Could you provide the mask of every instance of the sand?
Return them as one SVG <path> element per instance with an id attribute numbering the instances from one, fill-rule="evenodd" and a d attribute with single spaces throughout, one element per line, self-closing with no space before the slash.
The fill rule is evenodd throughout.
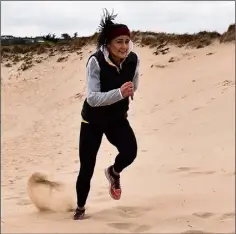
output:
<path id="1" fill-rule="evenodd" d="M 68 206 L 75 206 L 75 183 L 79 167 L 78 149 L 80 122 L 80 114 L 85 92 L 85 66 L 88 57 L 94 49 L 94 46 L 84 47 L 82 56 L 72 52 L 66 61 L 56 62 L 61 55 L 53 56 L 25 71 L 17 71 L 19 64 L 9 68 L 2 65 L 2 197 L 2 233 L 158 233 L 205 233 L 209 232 L 234 233 L 235 211 L 235 129 L 235 44 L 214 44 L 201 49 L 189 49 L 170 47 L 170 52 L 164 55 L 153 55 L 154 50 L 144 47 L 134 46 L 134 50 L 141 57 L 140 85 L 130 106 L 129 119 L 137 136 L 139 146 L 137 159 L 129 168 L 122 173 L 121 180 L 123 192 L 121 201 L 115 201 L 110 198 L 108 191 L 108 184 L 104 174 L 104 168 L 110 165 L 114 160 L 117 150 L 104 138 L 98 154 L 98 158 L 87 204 L 87 218 L 82 221 L 73 221 L 73 212 L 67 211 Z M 48 206 L 54 201 L 50 211 L 45 212 L 37 210 L 28 193 L 28 180 L 34 172 L 43 172 L 50 178 L 66 185 L 59 194 L 55 190 L 53 195 L 40 186 L 33 189 L 34 197 Z M 173 62 L 169 62 L 171 56 L 175 58 Z"/>

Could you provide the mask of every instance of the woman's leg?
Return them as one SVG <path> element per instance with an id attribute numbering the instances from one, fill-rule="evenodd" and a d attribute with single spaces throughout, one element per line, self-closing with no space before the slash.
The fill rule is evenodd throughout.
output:
<path id="1" fill-rule="evenodd" d="M 79 147 L 80 169 L 79 174 L 77 178 L 76 186 L 77 198 L 77 204 L 78 208 L 84 208 L 90 189 L 90 183 L 93 175 L 96 162 L 96 158 L 102 139 L 103 133 L 101 129 L 97 125 L 93 125 L 89 123 L 86 123 L 82 122 L 81 124 L 80 137 Z"/>
<path id="2" fill-rule="evenodd" d="M 125 119 L 125 120 L 118 123 L 110 126 L 107 130 L 106 128 L 105 134 L 109 142 L 115 146 L 118 150 L 119 152 L 115 159 L 115 161 L 114 165 L 110 167 L 105 171 L 107 179 L 109 180 L 111 186 L 110 189 L 110 195 L 115 199 L 119 199 L 121 194 L 121 191 L 119 177 L 120 179 L 119 173 L 133 162 L 137 155 L 137 143 L 135 135 L 127 119 Z"/>

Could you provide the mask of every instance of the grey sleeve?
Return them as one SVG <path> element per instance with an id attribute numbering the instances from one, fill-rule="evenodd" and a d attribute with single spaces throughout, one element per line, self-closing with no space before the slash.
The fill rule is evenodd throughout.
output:
<path id="1" fill-rule="evenodd" d="M 100 68 L 98 63 L 95 57 L 91 57 L 87 65 L 86 73 L 87 87 L 86 86 L 87 101 L 90 106 L 95 107 L 110 105 L 119 101 L 123 99 L 121 92 L 119 88 L 117 89 L 111 90 L 107 92 L 101 92 L 100 89 Z"/>
<path id="2" fill-rule="evenodd" d="M 140 78 L 139 71 L 140 64 L 140 60 L 138 57 L 137 65 L 134 77 L 133 76 L 133 81 L 134 93 L 136 91 L 139 85 L 139 76 Z"/>

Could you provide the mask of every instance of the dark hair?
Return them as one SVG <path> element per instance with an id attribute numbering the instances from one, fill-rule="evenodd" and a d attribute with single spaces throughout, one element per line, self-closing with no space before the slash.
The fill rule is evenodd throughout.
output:
<path id="1" fill-rule="evenodd" d="M 104 13 L 99 25 L 99 34 L 97 42 L 97 48 L 98 50 L 101 46 L 106 45 L 111 41 L 111 39 L 119 35 L 120 34 L 131 35 L 127 26 L 123 24 L 118 24 L 113 22 L 115 18 L 116 18 L 118 14 L 113 14 L 113 11 L 110 15 L 107 9 L 104 9 Z"/>

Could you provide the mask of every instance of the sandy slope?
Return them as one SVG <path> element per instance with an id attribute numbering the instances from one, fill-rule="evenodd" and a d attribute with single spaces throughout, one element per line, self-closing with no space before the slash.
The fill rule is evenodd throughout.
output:
<path id="1" fill-rule="evenodd" d="M 91 190 L 87 205 L 89 218 L 81 222 L 72 220 L 73 213 L 38 213 L 28 197 L 26 187 L 29 176 L 36 171 L 44 171 L 58 180 L 62 180 L 69 185 L 68 194 L 75 196 L 74 185 L 78 171 L 78 148 L 81 107 L 85 88 L 84 75 L 84 66 L 92 48 L 84 48 L 82 61 L 77 54 L 71 54 L 67 62 L 56 63 L 57 57 L 53 57 L 21 73 L 17 71 L 17 66 L 10 68 L 2 67 L 2 201 L 2 233 L 27 233 L 52 232 L 62 233 L 97 232 L 101 233 L 130 232 L 165 233 L 169 232 L 182 233 L 190 233 L 190 231 L 215 232 L 234 232 L 234 181 L 235 175 L 234 162 L 235 110 L 234 105 L 235 97 L 235 44 L 223 44 L 210 46 L 202 49 L 188 50 L 172 47 L 169 54 L 155 56 L 149 48 L 134 47 L 141 59 L 141 69 L 140 86 L 131 105 L 129 118 L 136 133 L 139 145 L 138 159 L 122 176 L 123 198 L 119 201 L 113 201 L 109 196 L 103 170 L 107 166 L 114 160 L 116 149 L 108 143 L 105 136 L 99 154 Z M 178 57 L 177 61 L 169 64 L 170 57 Z M 167 65 L 164 69 L 156 65 Z"/>

